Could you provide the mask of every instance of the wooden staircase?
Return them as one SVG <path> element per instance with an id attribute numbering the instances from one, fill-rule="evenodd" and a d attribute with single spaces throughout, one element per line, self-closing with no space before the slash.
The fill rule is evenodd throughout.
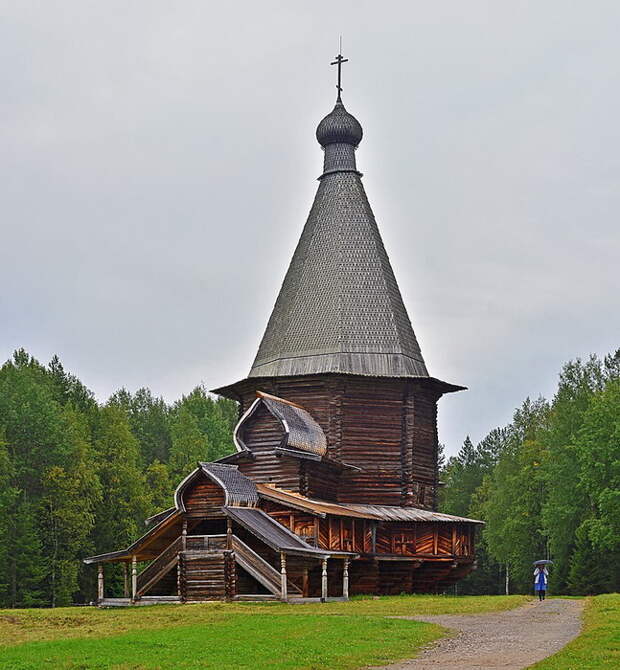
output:
<path id="1" fill-rule="evenodd" d="M 184 601 L 192 601 L 235 598 L 272 599 L 281 597 L 281 573 L 235 535 L 232 536 L 232 548 L 227 548 L 227 539 L 225 535 L 212 536 L 187 536 L 183 544 L 183 537 L 178 537 L 137 576 L 136 599 L 148 599 L 147 593 L 170 573 L 175 567 L 179 566 L 178 593 L 177 597 Z M 244 570 L 268 591 L 268 594 L 236 594 L 236 565 Z M 299 597 L 303 595 L 300 589 L 289 580 L 287 584 L 288 596 Z"/>
<path id="2" fill-rule="evenodd" d="M 182 538 L 178 537 L 156 558 L 142 571 L 137 575 L 137 581 L 136 598 L 140 598 L 172 569 L 178 564 L 179 554 L 182 548 Z"/>
<path id="3" fill-rule="evenodd" d="M 277 597 L 281 597 L 281 576 L 279 571 L 277 570 L 254 551 L 250 547 L 237 537 L 233 535 L 232 546 L 236 563 L 253 577 L 269 591 Z M 287 585 L 289 595 L 296 597 L 302 597 L 302 591 L 288 580 Z"/>

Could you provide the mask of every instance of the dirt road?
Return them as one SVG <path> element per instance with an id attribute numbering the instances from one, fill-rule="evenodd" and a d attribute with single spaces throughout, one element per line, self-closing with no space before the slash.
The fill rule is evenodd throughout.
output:
<path id="1" fill-rule="evenodd" d="M 541 602 L 534 601 L 516 609 L 505 612 L 466 616 L 460 615 L 445 615 L 422 617 L 398 617 L 436 623 L 453 630 L 455 635 L 441 640 L 416 658 L 382 667 L 374 670 L 520 670 L 558 651 L 580 632 L 583 601 L 575 600 L 552 599 Z"/>

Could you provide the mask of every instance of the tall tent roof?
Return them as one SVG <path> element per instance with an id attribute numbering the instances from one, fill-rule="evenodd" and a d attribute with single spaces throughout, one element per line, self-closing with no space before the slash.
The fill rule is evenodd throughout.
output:
<path id="1" fill-rule="evenodd" d="M 312 207 L 283 283 L 250 373 L 248 377 L 267 377 L 325 373 L 336 373 L 396 377 L 428 377 L 428 373 L 398 286 L 355 162 L 355 151 L 362 138 L 362 126 L 345 108 L 339 97 L 333 111 L 322 120 L 317 129 L 317 138 L 325 152 L 324 169 Z"/>

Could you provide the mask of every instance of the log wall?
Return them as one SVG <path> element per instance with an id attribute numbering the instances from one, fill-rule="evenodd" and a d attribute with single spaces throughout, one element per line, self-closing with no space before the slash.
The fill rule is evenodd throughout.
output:
<path id="1" fill-rule="evenodd" d="M 307 461 L 301 460 L 299 465 L 300 469 L 300 493 L 308 497 L 313 498 L 336 502 L 341 481 L 341 471 L 333 466 L 322 462 Z"/>
<path id="2" fill-rule="evenodd" d="M 195 481 L 191 483 L 183 493 L 183 500 L 186 511 L 186 516 L 194 518 L 205 517 L 215 513 L 219 513 L 221 506 L 225 504 L 225 496 L 221 487 L 210 479 L 205 475 L 200 475 Z"/>
<path id="3" fill-rule="evenodd" d="M 221 552 L 182 552 L 181 557 L 181 589 L 183 599 L 188 601 L 201 600 L 220 600 L 232 598 L 236 593 L 236 567 L 234 558 L 231 551 L 223 551 Z"/>
<path id="4" fill-rule="evenodd" d="M 241 412 L 246 411 L 256 398 L 255 391 L 260 390 L 287 399 L 304 407 L 319 423 L 327 436 L 329 456 L 342 462 L 362 468 L 361 472 L 332 472 L 329 482 L 324 473 L 304 466 L 305 470 L 295 473 L 293 464 L 272 459 L 269 464 L 263 459 L 260 464 L 242 466 L 248 474 L 255 472 L 262 478 L 257 481 L 275 481 L 284 488 L 292 486 L 310 496 L 343 502 L 413 506 L 425 509 L 434 509 L 436 502 L 437 478 L 437 404 L 440 394 L 425 384 L 417 381 L 333 375 L 319 375 L 306 377 L 276 378 L 259 380 L 247 379 L 236 386 Z M 255 439 L 260 450 L 262 444 L 272 449 L 278 444 L 283 434 L 276 429 L 277 422 L 272 417 L 271 436 L 266 425 L 253 428 L 257 435 L 245 439 Z"/>
<path id="5" fill-rule="evenodd" d="M 241 436 L 244 443 L 256 458 L 239 461 L 239 470 L 254 481 L 260 483 L 276 483 L 279 487 L 296 492 L 300 491 L 300 468 L 298 459 L 276 455 L 275 449 L 280 446 L 284 436 L 284 432 L 279 421 L 262 405 L 248 420 Z"/>

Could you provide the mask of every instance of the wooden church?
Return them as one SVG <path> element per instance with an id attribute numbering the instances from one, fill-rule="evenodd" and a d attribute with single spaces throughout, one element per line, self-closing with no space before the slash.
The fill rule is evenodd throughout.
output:
<path id="1" fill-rule="evenodd" d="M 177 486 L 172 507 L 147 520 L 148 531 L 126 549 L 84 559 L 99 566 L 98 603 L 104 605 L 223 599 L 346 599 L 351 594 L 388 594 L 441 591 L 473 570 L 476 520 L 436 513 L 438 481 L 437 404 L 442 395 L 464 389 L 429 375 L 357 169 L 355 151 L 362 139 L 362 126 L 342 104 L 340 82 L 342 56 L 338 56 L 338 95 L 335 107 L 319 124 L 315 135 L 324 152 L 324 164 L 316 196 L 248 377 L 214 392 L 238 401 L 240 418 L 232 436 L 231 454 L 217 462 L 201 463 Z M 125 598 L 105 598 L 104 563 L 121 562 L 125 569 Z"/>

